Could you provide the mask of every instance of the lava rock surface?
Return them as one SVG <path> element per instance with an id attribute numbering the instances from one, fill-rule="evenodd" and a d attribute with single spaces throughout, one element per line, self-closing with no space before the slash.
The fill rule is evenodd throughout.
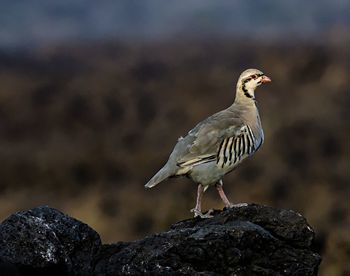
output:
<path id="1" fill-rule="evenodd" d="M 151 235 L 141 240 L 130 242 L 119 242 L 115 244 L 102 245 L 99 235 L 87 225 L 56 210 L 45 206 L 14 214 L 0 224 L 0 275 L 95 275 L 99 276 L 112 275 L 304 275 L 316 275 L 322 258 L 311 249 L 315 233 L 303 217 L 294 211 L 273 208 L 254 204 L 245 206 L 214 212 L 214 217 L 209 219 L 195 218 L 181 221 L 171 226 L 169 231 Z"/>
<path id="2" fill-rule="evenodd" d="M 91 271 L 93 271 L 92 262 L 93 257 L 97 254 L 101 246 L 101 241 L 98 233 L 88 226 L 88 225 L 68 216 L 57 210 L 46 206 L 42 206 L 27 211 L 14 214 L 9 217 L 0 224 L 0 275 L 7 275 L 1 269 L 10 269 L 18 275 L 91 275 Z"/>

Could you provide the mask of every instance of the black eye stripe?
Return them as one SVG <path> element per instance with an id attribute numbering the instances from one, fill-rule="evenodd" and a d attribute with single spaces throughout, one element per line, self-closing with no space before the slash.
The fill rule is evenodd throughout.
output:
<path id="1" fill-rule="evenodd" d="M 257 79 L 257 78 L 262 76 L 265 74 L 255 74 L 247 78 L 243 81 L 243 83 L 247 83 L 249 81 L 253 79 Z"/>
<path id="2" fill-rule="evenodd" d="M 243 83 L 247 83 L 249 81 L 253 79 L 254 80 L 258 78 L 263 76 L 265 74 L 255 74 L 250 76 L 244 80 L 243 79 Z"/>

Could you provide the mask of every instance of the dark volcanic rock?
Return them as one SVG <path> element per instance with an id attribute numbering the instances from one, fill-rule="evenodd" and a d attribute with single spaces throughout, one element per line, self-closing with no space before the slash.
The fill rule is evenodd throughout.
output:
<path id="1" fill-rule="evenodd" d="M 170 231 L 150 236 L 142 240 L 130 243 L 122 243 L 104 246 L 96 258 L 95 275 L 113 275 L 117 271 L 121 274 L 129 275 L 142 274 L 156 275 L 169 274 L 183 274 L 218 275 L 222 274 L 243 275 L 316 275 L 321 258 L 309 248 L 314 238 L 314 232 L 301 215 L 292 211 L 282 210 L 256 205 L 249 205 L 244 207 L 217 211 L 214 217 L 210 219 L 191 219 L 176 223 L 172 226 Z"/>
<path id="2" fill-rule="evenodd" d="M 247 206 L 216 212 L 212 219 L 190 219 L 174 224 L 169 231 L 149 236 L 142 240 L 131 242 L 121 242 L 110 245 L 101 245 L 98 234 L 87 226 L 53 209 L 42 207 L 12 215 L 0 225 L 0 260 L 0 275 L 28 275 L 32 272 L 43 275 L 138 275 L 142 274 L 151 275 L 259 275 L 316 275 L 321 257 L 310 249 L 314 237 L 314 233 L 303 217 L 294 211 L 276 209 L 252 204 Z M 14 274 L 3 274 L 6 269 Z"/>
<path id="3" fill-rule="evenodd" d="M 66 215 L 55 209 L 43 206 L 24 212 L 20 212 L 12 215 L 0 224 L 0 260 L 10 268 L 16 267 L 17 271 L 23 275 L 63 275 L 67 274 L 78 275 L 91 275 L 92 271 L 91 260 L 101 246 L 101 241 L 99 235 L 87 225 Z"/>

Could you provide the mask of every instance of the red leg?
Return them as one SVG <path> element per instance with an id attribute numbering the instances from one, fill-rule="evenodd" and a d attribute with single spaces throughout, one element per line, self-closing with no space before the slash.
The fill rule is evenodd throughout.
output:
<path id="1" fill-rule="evenodd" d="M 212 217 L 209 211 L 207 214 L 203 214 L 201 210 L 201 202 L 204 191 L 204 187 L 200 184 L 199 183 L 197 190 L 197 197 L 196 204 L 195 208 L 190 211 L 193 212 L 194 212 L 194 217 L 200 216 L 202 218 L 208 218 Z"/>
<path id="2" fill-rule="evenodd" d="M 228 199 L 224 191 L 221 183 L 215 185 L 218 192 L 221 198 L 225 205 L 225 206 L 229 208 L 233 206 L 233 205 Z"/>
<path id="3" fill-rule="evenodd" d="M 196 205 L 195 209 L 200 212 L 201 212 L 201 202 L 204 190 L 203 186 L 200 184 L 199 183 L 197 190 L 197 196 Z"/>

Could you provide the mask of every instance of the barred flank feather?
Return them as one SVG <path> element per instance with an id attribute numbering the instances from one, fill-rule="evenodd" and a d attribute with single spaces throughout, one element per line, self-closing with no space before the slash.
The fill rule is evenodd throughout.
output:
<path id="1" fill-rule="evenodd" d="M 254 144 L 255 138 L 250 127 L 247 124 L 242 130 L 242 134 L 236 137 L 229 137 L 225 139 L 221 142 L 217 156 L 217 161 L 218 167 L 224 168 L 224 167 L 233 165 L 239 162 L 242 158 L 250 155 L 256 150 Z"/>

